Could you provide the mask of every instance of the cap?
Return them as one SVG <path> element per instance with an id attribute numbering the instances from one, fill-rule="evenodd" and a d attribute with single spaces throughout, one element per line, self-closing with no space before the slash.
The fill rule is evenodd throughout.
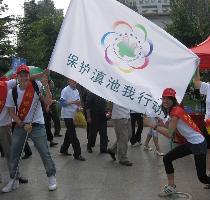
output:
<path id="1" fill-rule="evenodd" d="M 30 71 L 29 67 L 24 64 L 20 65 L 17 69 L 17 74 L 24 71 L 25 72 L 29 73 Z"/>
<path id="2" fill-rule="evenodd" d="M 162 96 L 165 97 L 175 97 L 176 95 L 176 91 L 174 89 L 170 88 L 166 88 L 163 92 Z"/>

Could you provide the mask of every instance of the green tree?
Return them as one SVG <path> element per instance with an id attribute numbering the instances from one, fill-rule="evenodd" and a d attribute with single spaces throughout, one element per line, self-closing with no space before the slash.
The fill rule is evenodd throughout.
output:
<path id="1" fill-rule="evenodd" d="M 43 67 L 47 66 L 52 52 L 61 26 L 62 17 L 56 16 L 54 17 L 44 17 L 43 19 L 33 22 L 30 24 L 30 28 L 24 38 L 24 49 L 23 54 L 19 52 L 19 56 L 27 58 L 27 60 L 28 64 Z"/>
<path id="2" fill-rule="evenodd" d="M 0 64 L 1 70 L 7 70 L 10 64 L 10 60 L 9 58 L 14 52 L 14 48 L 11 41 L 10 42 L 10 37 L 12 33 L 12 29 L 13 25 L 12 23 L 14 19 L 10 16 L 4 16 L 5 11 L 8 10 L 8 6 L 2 1 L 4 0 L 0 0 Z"/>
<path id="3" fill-rule="evenodd" d="M 172 22 L 171 24 L 167 26 L 167 31 L 184 44 L 188 47 L 191 47 L 199 43 L 208 37 L 210 33 L 210 10 L 209 8 L 210 4 L 210 0 L 171 0 L 171 16 Z"/>
<path id="4" fill-rule="evenodd" d="M 63 13 L 55 9 L 53 1 L 49 0 L 45 0 L 36 4 L 34 0 L 25 3 L 25 13 L 24 18 L 20 21 L 19 25 L 19 29 L 17 45 L 17 50 L 18 56 L 26 58 L 28 65 L 33 65 L 41 67 L 47 66 L 57 38 L 63 19 Z"/>
<path id="5" fill-rule="evenodd" d="M 57 10 L 54 5 L 53 1 L 49 0 L 44 0 L 37 3 L 33 0 L 24 4 L 24 16 L 19 22 L 19 29 L 17 41 L 17 56 L 22 57 L 27 59 L 27 65 L 31 65 L 36 66 L 43 68 L 48 66 L 49 61 L 60 29 L 63 19 L 63 13 L 61 10 Z M 56 88 L 60 88 L 63 87 L 64 81 L 65 79 L 61 78 L 61 75 L 55 73 L 51 73 L 51 76 L 56 84 Z"/>

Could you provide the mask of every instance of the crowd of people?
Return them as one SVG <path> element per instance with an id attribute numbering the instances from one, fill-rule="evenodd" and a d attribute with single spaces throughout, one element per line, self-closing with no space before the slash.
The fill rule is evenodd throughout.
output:
<path id="1" fill-rule="evenodd" d="M 210 148 L 210 136 L 209 129 L 200 130 L 185 111 L 178 103 L 176 99 L 176 91 L 172 88 L 167 88 L 163 91 L 162 98 L 162 108 L 168 120 L 162 120 L 153 115 L 147 116 L 116 104 L 108 102 L 104 99 L 81 87 L 77 90 L 77 84 L 73 79 L 68 79 L 68 84 L 62 91 L 60 97 L 61 117 L 64 121 L 66 127 L 66 131 L 63 142 L 60 148 L 60 154 L 66 156 L 70 156 L 69 148 L 72 144 L 74 160 L 87 161 L 82 155 L 80 142 L 77 136 L 76 130 L 74 122 L 74 117 L 77 111 L 83 111 L 85 117 L 87 122 L 87 152 L 92 153 L 96 144 L 97 132 L 100 136 L 100 153 L 110 155 L 111 159 L 116 160 L 123 166 L 132 166 L 133 164 L 128 157 L 128 148 L 129 142 L 134 147 L 142 144 L 142 133 L 144 125 L 150 127 L 144 145 L 144 151 L 152 151 L 149 143 L 152 137 L 155 145 L 155 152 L 157 156 L 163 156 L 163 161 L 168 179 L 168 183 L 163 189 L 159 195 L 164 196 L 170 195 L 177 192 L 174 180 L 174 170 L 172 162 L 177 159 L 192 154 L 194 155 L 195 162 L 198 178 L 202 183 L 206 185 L 205 188 L 210 188 L 210 178 L 207 174 L 207 170 L 206 166 L 210 167 L 210 152 L 206 150 Z M 50 191 L 56 190 L 57 186 L 56 177 L 56 169 L 55 164 L 51 156 L 49 148 L 59 144 L 54 141 L 54 137 L 62 137 L 61 130 L 60 117 L 57 110 L 57 102 L 55 98 L 53 81 L 48 80 L 49 70 L 46 70 L 42 73 L 30 76 L 30 69 L 26 65 L 22 65 L 17 68 L 17 79 L 5 80 L 0 81 L 0 149 L 2 156 L 6 158 L 10 178 L 9 182 L 2 188 L 2 192 L 6 193 L 18 188 L 20 183 L 28 183 L 27 179 L 21 176 L 19 169 L 21 159 L 27 159 L 33 154 L 28 143 L 28 137 L 32 140 L 39 153 L 46 171 L 49 182 L 48 187 Z M 210 83 L 205 83 L 200 81 L 199 71 L 198 70 L 194 80 L 195 88 L 200 90 L 200 93 L 206 96 L 206 121 L 210 120 Z M 179 144 L 165 155 L 161 152 L 158 140 L 158 134 L 160 134 Z M 107 120 L 112 119 L 114 129 L 116 136 L 116 141 L 112 141 L 113 145 L 108 148 L 109 140 L 107 132 Z M 53 120 L 55 133 L 52 133 L 51 124 Z M 206 163 L 207 154 L 209 159 L 208 163 Z"/>

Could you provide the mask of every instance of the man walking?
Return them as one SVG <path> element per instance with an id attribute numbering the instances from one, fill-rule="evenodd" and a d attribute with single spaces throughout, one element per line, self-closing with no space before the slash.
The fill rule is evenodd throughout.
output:
<path id="1" fill-rule="evenodd" d="M 142 144 L 141 140 L 141 136 L 143 129 L 143 115 L 142 113 L 138 113 L 133 111 L 131 111 L 130 115 L 131 119 L 132 135 L 131 139 L 130 140 L 131 145 L 133 146 L 137 146 Z M 137 124 L 137 131 L 136 128 L 136 122 Z"/>
<path id="2" fill-rule="evenodd" d="M 100 135 L 100 153 L 107 153 L 107 145 L 108 141 L 107 132 L 107 126 L 106 107 L 106 100 L 90 92 L 88 92 L 86 99 L 86 103 L 87 121 L 89 125 L 89 133 L 88 138 L 87 151 L 90 153 L 92 153 L 92 147 L 96 146 L 95 145 L 97 135 L 98 131 Z"/>
<path id="3" fill-rule="evenodd" d="M 116 160 L 115 154 L 117 154 L 119 162 L 122 165 L 128 166 L 132 166 L 132 162 L 129 161 L 127 156 L 128 142 L 130 140 L 131 136 L 131 125 L 130 114 L 130 110 L 116 104 L 113 104 L 112 115 L 112 117 L 114 128 L 116 135 L 116 141 L 113 146 L 109 149 L 108 148 L 108 152 L 114 161 L 115 160 Z"/>
<path id="4" fill-rule="evenodd" d="M 63 144 L 62 145 L 60 151 L 61 154 L 66 155 L 72 155 L 68 153 L 68 149 L 71 143 L 74 151 L 74 158 L 77 160 L 81 161 L 85 161 L 85 159 L 81 154 L 81 150 L 80 143 L 77 137 L 75 126 L 73 120 L 75 114 L 80 105 L 80 98 L 78 90 L 76 88 L 76 84 L 77 84 L 74 80 L 70 79 L 68 81 L 68 86 L 63 89 L 61 93 L 61 100 L 60 98 L 62 108 L 61 111 L 61 118 L 63 118 L 67 129 L 66 132 Z"/>

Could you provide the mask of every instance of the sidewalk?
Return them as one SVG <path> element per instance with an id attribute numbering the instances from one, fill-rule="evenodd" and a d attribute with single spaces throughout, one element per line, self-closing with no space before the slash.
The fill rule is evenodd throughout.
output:
<path id="1" fill-rule="evenodd" d="M 78 128 L 77 131 L 81 143 L 83 154 L 87 160 L 86 162 L 82 162 L 73 160 L 72 156 L 68 157 L 61 156 L 59 153 L 59 149 L 64 137 L 54 139 L 59 142 L 59 146 L 51 149 L 57 168 L 57 173 L 58 189 L 53 192 L 48 192 L 48 183 L 43 166 L 37 152 L 34 148 L 33 144 L 30 141 L 30 145 L 32 148 L 33 154 L 31 158 L 22 162 L 21 169 L 24 175 L 29 179 L 29 183 L 25 185 L 21 185 L 19 189 L 8 194 L 0 194 L 0 200 L 9 200 L 13 199 L 22 200 L 76 200 L 156 200 L 160 199 L 157 195 L 161 188 L 166 182 L 166 178 L 162 158 L 158 157 L 152 152 L 146 152 L 143 150 L 143 146 L 135 147 L 129 147 L 129 159 L 135 164 L 131 167 L 120 166 L 117 162 L 113 162 L 107 154 L 99 154 L 99 140 L 97 140 L 97 144 L 92 155 L 86 152 L 86 134 L 85 129 Z M 193 200 L 210 200 L 210 190 L 204 190 L 202 185 L 197 178 L 193 158 L 190 156 L 183 159 L 180 159 L 174 162 L 176 179 L 176 183 L 179 191 L 190 193 L 193 197 Z M 160 136 L 160 143 L 163 151 L 167 152 L 170 147 L 168 140 Z M 108 128 L 109 137 L 110 141 L 109 146 L 115 141 L 115 136 L 113 128 Z M 3 175 L 6 176 L 5 169 L 1 167 L 1 173 L 3 170 Z M 144 128 L 143 141 L 145 140 L 146 130 Z M 1 166 L 2 166 L 3 159 L 0 158 Z M 65 129 L 62 129 L 63 136 Z M 151 140 L 151 145 L 153 148 L 153 143 Z M 70 148 L 70 152 L 72 153 L 72 148 Z M 0 184 L 0 188 L 4 185 Z"/>

